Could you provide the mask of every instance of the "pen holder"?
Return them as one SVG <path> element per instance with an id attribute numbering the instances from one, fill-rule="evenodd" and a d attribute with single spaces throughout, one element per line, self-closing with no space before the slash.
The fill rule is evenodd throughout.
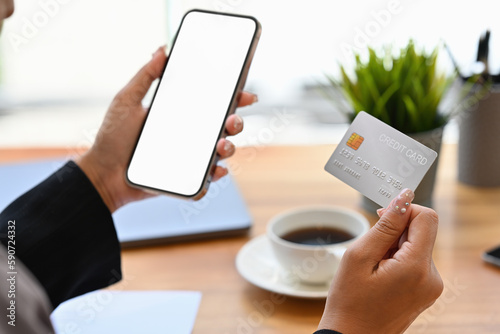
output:
<path id="1" fill-rule="evenodd" d="M 500 142 L 500 85 L 495 85 L 490 91 L 473 106 L 462 111 L 459 118 L 458 170 L 458 180 L 469 185 L 483 187 L 496 187 L 500 186 L 500 156 L 499 152 Z"/>

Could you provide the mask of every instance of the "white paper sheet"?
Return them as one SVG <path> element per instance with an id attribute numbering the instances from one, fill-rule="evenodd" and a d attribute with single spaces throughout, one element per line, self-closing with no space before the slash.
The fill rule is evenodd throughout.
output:
<path id="1" fill-rule="evenodd" d="M 85 334 L 90 333 L 95 334 L 108 333 L 126 334 L 131 333 L 146 333 L 150 334 L 161 333 L 191 334 L 201 299 L 201 293 L 194 291 L 121 291 L 99 290 L 69 300 L 58 306 L 51 315 L 51 319 L 57 334 Z"/>

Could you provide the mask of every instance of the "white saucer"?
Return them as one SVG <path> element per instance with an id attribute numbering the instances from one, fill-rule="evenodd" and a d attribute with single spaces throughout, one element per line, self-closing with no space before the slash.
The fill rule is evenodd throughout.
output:
<path id="1" fill-rule="evenodd" d="M 329 284 L 315 285 L 311 285 L 302 283 L 292 276 L 290 272 L 284 271 L 275 258 L 268 240 L 266 236 L 262 235 L 251 240 L 244 245 L 237 254 L 236 261 L 236 267 L 239 273 L 249 282 L 263 289 L 285 295 L 304 298 L 326 298 L 329 290 Z"/>

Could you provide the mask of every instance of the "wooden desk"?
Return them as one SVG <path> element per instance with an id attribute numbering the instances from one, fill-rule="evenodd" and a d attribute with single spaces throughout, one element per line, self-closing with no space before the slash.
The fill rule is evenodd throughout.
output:
<path id="1" fill-rule="evenodd" d="M 250 238 L 263 234 L 268 220 L 281 211 L 299 206 L 324 204 L 342 206 L 362 211 L 373 224 L 377 219 L 360 209 L 360 194 L 323 171 L 323 166 L 335 147 L 325 146 L 241 148 L 230 161 L 236 179 L 253 215 L 255 224 L 248 236 L 129 250 L 123 251 L 124 280 L 112 289 L 181 289 L 202 291 L 203 297 L 193 333 L 211 334 L 240 333 L 313 333 L 322 313 L 324 301 L 299 299 L 290 297 L 277 297 L 248 283 L 237 273 L 234 263 L 237 252 Z M 421 315 L 406 333 L 500 333 L 500 269 L 483 263 L 480 257 L 482 251 L 500 243 L 500 188 L 484 189 L 469 187 L 456 182 L 456 145 L 445 145 L 440 158 L 437 184 L 434 197 L 435 208 L 440 216 L 440 228 L 433 257 L 446 285 L 444 293 L 434 306 Z M 68 149 L 29 150 L 0 150 L 0 161 L 17 160 L 28 158 L 67 155 Z"/>

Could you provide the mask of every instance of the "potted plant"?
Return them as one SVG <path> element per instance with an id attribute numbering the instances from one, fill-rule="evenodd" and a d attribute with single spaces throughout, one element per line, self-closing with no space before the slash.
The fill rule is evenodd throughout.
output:
<path id="1" fill-rule="evenodd" d="M 364 61 L 360 54 L 355 54 L 355 63 L 353 75 L 348 74 L 344 66 L 340 66 L 340 79 L 336 80 L 331 75 L 327 75 L 328 82 L 346 98 L 347 104 L 338 103 L 338 96 L 331 98 L 351 122 L 360 111 L 364 111 L 376 117 L 391 126 L 406 134 L 439 153 L 442 139 L 443 128 L 451 116 L 451 112 L 445 113 L 440 111 L 439 106 L 445 93 L 456 76 L 447 74 L 437 69 L 438 46 L 429 53 L 417 49 L 414 43 L 411 39 L 405 48 L 400 49 L 395 55 L 389 47 L 379 54 L 372 48 L 368 48 L 368 58 Z M 428 206 L 432 206 L 432 195 L 437 167 L 437 159 L 416 190 L 415 202 Z M 375 203 L 364 197 L 363 207 L 372 212 L 379 206 Z"/>

